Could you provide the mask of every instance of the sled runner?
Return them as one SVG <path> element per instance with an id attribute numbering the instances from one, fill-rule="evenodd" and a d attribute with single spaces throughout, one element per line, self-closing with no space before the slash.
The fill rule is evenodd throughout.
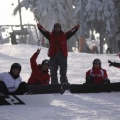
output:
<path id="1" fill-rule="evenodd" d="M 0 105 L 30 105 L 34 104 L 39 105 L 47 105 L 51 104 L 54 98 L 54 95 L 50 94 L 34 94 L 30 95 L 6 95 L 0 96 Z"/>
<path id="2" fill-rule="evenodd" d="M 92 84 L 71 84 L 70 87 L 70 92 L 73 93 L 92 93 L 105 92 L 109 92 L 116 91 L 114 92 L 120 91 L 120 82 L 116 82 L 116 83 L 102 84 L 94 84 L 96 85 Z"/>

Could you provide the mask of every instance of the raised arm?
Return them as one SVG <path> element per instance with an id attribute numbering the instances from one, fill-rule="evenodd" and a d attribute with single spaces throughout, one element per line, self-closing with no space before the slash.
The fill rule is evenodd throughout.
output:
<path id="1" fill-rule="evenodd" d="M 76 25 L 76 26 L 71 29 L 71 30 L 66 32 L 65 35 L 66 33 L 66 38 L 67 40 L 73 36 L 78 30 L 80 26 L 81 25 Z"/>
<path id="2" fill-rule="evenodd" d="M 31 68 L 32 70 L 37 69 L 37 64 L 36 60 L 41 50 L 42 49 L 38 49 L 32 56 L 30 59 Z"/>
<path id="3" fill-rule="evenodd" d="M 43 35 L 45 37 L 49 40 L 50 40 L 50 32 L 48 32 L 48 31 L 44 29 L 40 23 L 38 23 L 37 26 L 39 30 Z"/>
<path id="4" fill-rule="evenodd" d="M 119 68 L 120 68 L 120 63 L 112 62 L 109 60 L 108 59 L 109 66 L 113 66 Z"/>

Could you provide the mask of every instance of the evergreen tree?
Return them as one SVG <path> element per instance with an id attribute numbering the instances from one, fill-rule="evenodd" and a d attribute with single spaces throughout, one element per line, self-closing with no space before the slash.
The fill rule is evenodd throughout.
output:
<path id="1" fill-rule="evenodd" d="M 89 33 L 85 31 L 88 30 L 88 31 L 92 30 L 93 32 L 94 28 L 96 32 L 100 33 L 100 53 L 103 53 L 103 38 L 108 37 L 110 37 L 114 35 L 115 23 L 115 8 L 113 0 L 89 0 L 83 1 L 85 0 L 80 0 L 80 1 L 78 0 L 78 5 L 76 5 L 76 14 L 80 15 L 79 16 L 78 20 L 82 19 L 79 17 L 83 16 L 82 21 L 85 21 L 81 23 L 84 24 L 83 29 L 84 27 L 83 31 L 84 29 L 83 33 L 85 34 L 86 33 L 84 32 Z M 83 6 L 84 7 L 80 7 L 80 2 L 84 3 Z M 81 8 L 85 10 L 82 10 L 84 12 L 82 13 L 81 14 Z"/>

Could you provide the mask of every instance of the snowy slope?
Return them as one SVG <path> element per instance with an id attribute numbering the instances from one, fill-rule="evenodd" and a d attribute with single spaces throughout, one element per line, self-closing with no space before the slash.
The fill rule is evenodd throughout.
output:
<path id="1" fill-rule="evenodd" d="M 23 106 L 25 105 L 11 106 L 0 106 L 0 120 L 34 120 L 32 119 L 39 120 L 119 120 L 120 118 L 120 92 L 106 93 L 101 93 L 79 94 L 71 94 L 67 91 L 66 93 L 62 95 L 58 94 L 54 94 L 54 100 L 51 105 L 42 105 L 44 106 L 38 105 L 39 106 L 33 105 L 29 105 Z M 100 58 L 102 62 L 102 67 L 106 69 L 108 73 L 109 79 L 113 82 L 119 82 L 120 74 L 120 69 L 108 66 L 110 65 L 106 62 L 109 60 L 120 62 L 119 57 L 113 54 L 111 55 L 102 54 L 104 55 L 91 54 L 83 53 L 69 53 L 68 60 L 68 79 L 70 83 L 84 83 L 85 79 L 85 72 L 92 67 L 92 62 L 94 58 Z M 37 46 L 30 45 L 26 45 L 20 44 L 22 45 L 0 45 L 0 70 L 1 72 L 5 71 L 9 71 L 10 67 L 10 65 L 14 62 L 19 62 L 22 66 L 22 70 L 21 75 L 24 81 L 28 82 L 27 81 L 30 75 L 31 71 L 29 60 L 31 56 L 39 47 Z M 37 58 L 38 63 L 42 61 L 45 58 L 47 58 L 47 48 L 42 48 L 41 53 L 38 59 Z"/>

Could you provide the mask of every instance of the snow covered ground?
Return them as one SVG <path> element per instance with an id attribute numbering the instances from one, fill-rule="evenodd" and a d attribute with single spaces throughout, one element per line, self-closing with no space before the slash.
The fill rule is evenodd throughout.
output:
<path id="1" fill-rule="evenodd" d="M 54 100 L 51 105 L 25 105 L 5 106 L 0 106 L 0 120 L 54 120 L 120 120 L 120 92 L 104 93 L 73 94 L 72 94 L 67 91 L 64 95 L 58 94 L 54 94 Z M 119 57 L 113 54 L 111 55 L 105 55 L 107 54 L 99 55 L 95 54 L 79 53 L 69 53 L 68 60 L 68 79 L 70 83 L 74 83 L 78 84 L 86 82 L 85 81 L 85 72 L 92 67 L 92 62 L 94 58 L 100 58 L 102 62 L 102 67 L 106 69 L 110 80 L 112 81 L 110 82 L 120 82 L 120 69 L 112 67 L 109 67 L 108 60 L 120 62 L 120 61 Z M 10 67 L 13 62 L 19 62 L 22 66 L 22 70 L 21 75 L 24 81 L 28 82 L 27 81 L 30 75 L 31 71 L 29 60 L 31 56 L 39 47 L 37 46 L 30 45 L 26 45 L 20 44 L 22 45 L 0 45 L 0 72 L 9 71 Z M 47 48 L 42 48 L 41 53 L 38 59 L 37 58 L 38 63 L 42 61 L 45 58 L 47 58 Z"/>

